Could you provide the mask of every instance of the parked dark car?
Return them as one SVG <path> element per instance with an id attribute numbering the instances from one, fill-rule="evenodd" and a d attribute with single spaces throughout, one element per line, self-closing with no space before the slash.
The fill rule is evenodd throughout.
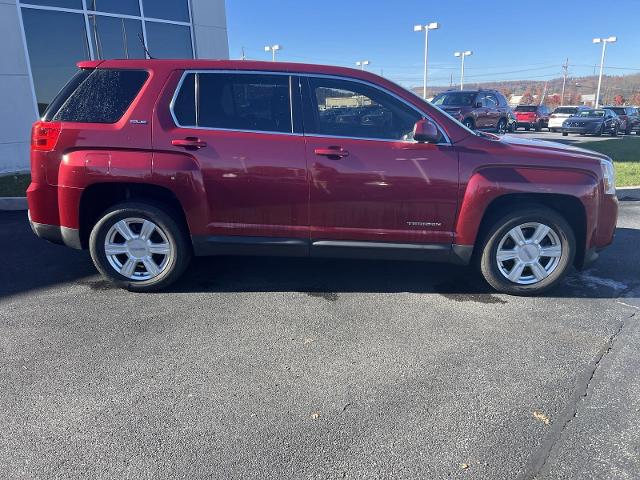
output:
<path id="1" fill-rule="evenodd" d="M 515 109 L 515 113 L 517 121 L 516 128 L 523 128 L 527 131 L 534 129 L 535 131 L 539 131 L 543 128 L 548 128 L 550 110 L 544 105 L 518 105 Z"/>
<path id="2" fill-rule="evenodd" d="M 441 108 L 469 128 L 473 130 L 493 130 L 503 134 L 508 130 L 510 109 L 507 101 L 501 93 L 495 90 L 483 90 L 451 90 L 437 95 L 431 103 Z"/>
<path id="3" fill-rule="evenodd" d="M 621 130 L 628 135 L 633 132 L 640 133 L 640 113 L 635 107 L 625 106 L 607 106 L 602 108 L 611 110 L 617 114 L 621 121 L 621 125 L 620 130 Z"/>
<path id="4" fill-rule="evenodd" d="M 609 134 L 616 137 L 621 127 L 621 121 L 615 112 L 609 109 L 590 109 L 582 112 L 564 121 L 562 128 L 562 135 L 566 136 L 570 133 L 576 133 L 581 135 L 592 134 L 590 135 L 600 136 L 604 134 Z"/>
<path id="5" fill-rule="evenodd" d="M 617 216 L 614 168 L 610 157 L 585 150 L 472 131 L 436 107 L 386 79 L 364 71 L 331 66 L 245 61 L 183 60 L 110 60 L 80 62 L 80 69 L 32 128 L 31 183 L 27 192 L 30 224 L 37 236 L 78 249 L 88 249 L 98 271 L 117 285 L 133 291 L 154 291 L 170 285 L 187 267 L 192 255 L 266 255 L 436 261 L 476 266 L 490 285 L 502 292 L 524 295 L 537 294 L 556 285 L 572 267 L 582 268 L 596 259 L 599 251 L 611 243 Z"/>

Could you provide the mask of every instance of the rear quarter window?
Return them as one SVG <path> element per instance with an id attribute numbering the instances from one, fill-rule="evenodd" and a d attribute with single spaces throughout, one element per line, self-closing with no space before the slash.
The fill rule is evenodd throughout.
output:
<path id="1" fill-rule="evenodd" d="M 114 123 L 120 120 L 139 92 L 147 79 L 149 74 L 145 71 L 135 70 L 95 69 L 88 74 L 74 89 L 65 88 L 61 93 L 66 93 L 68 97 L 59 99 L 52 103 L 51 108 L 45 112 L 44 120 L 55 121 L 97 123 Z"/>

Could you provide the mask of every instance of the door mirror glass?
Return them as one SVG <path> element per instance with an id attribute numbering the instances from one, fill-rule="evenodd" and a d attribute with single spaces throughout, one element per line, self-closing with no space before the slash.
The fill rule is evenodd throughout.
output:
<path id="1" fill-rule="evenodd" d="M 475 104 L 475 108 L 481 108 L 483 107 L 483 103 L 481 101 L 477 101 Z"/>
<path id="2" fill-rule="evenodd" d="M 420 119 L 414 126 L 413 136 L 415 141 L 422 143 L 437 143 L 440 139 L 440 133 L 437 128 L 435 124 L 431 120 L 425 119 Z"/>

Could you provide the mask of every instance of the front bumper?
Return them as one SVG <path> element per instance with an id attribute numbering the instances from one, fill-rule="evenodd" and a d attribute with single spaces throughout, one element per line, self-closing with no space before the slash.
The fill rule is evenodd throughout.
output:
<path id="1" fill-rule="evenodd" d="M 68 247 L 80 250 L 82 249 L 82 245 L 80 237 L 79 230 L 61 226 L 38 223 L 31 220 L 31 216 L 29 211 L 28 216 L 30 225 L 32 230 L 35 235 L 50 242 L 57 244 L 64 245 Z"/>

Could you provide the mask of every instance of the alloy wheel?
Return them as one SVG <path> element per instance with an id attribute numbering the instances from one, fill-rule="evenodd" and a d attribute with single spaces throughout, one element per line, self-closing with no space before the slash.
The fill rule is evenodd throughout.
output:
<path id="1" fill-rule="evenodd" d="M 149 220 L 141 218 L 125 218 L 115 223 L 107 232 L 104 243 L 104 251 L 107 259 L 112 268 L 121 275 L 131 280 L 142 281 L 154 278 L 161 274 L 167 267 L 175 253 L 175 247 L 167 236 L 158 225 Z"/>
<path id="2" fill-rule="evenodd" d="M 562 246 L 559 236 L 551 227 L 539 222 L 529 222 L 514 227 L 503 236 L 498 245 L 495 259 L 500 273 L 506 278 L 512 282 L 523 285 L 534 284 L 543 280 L 553 273 L 558 266 L 563 252 Z"/>

